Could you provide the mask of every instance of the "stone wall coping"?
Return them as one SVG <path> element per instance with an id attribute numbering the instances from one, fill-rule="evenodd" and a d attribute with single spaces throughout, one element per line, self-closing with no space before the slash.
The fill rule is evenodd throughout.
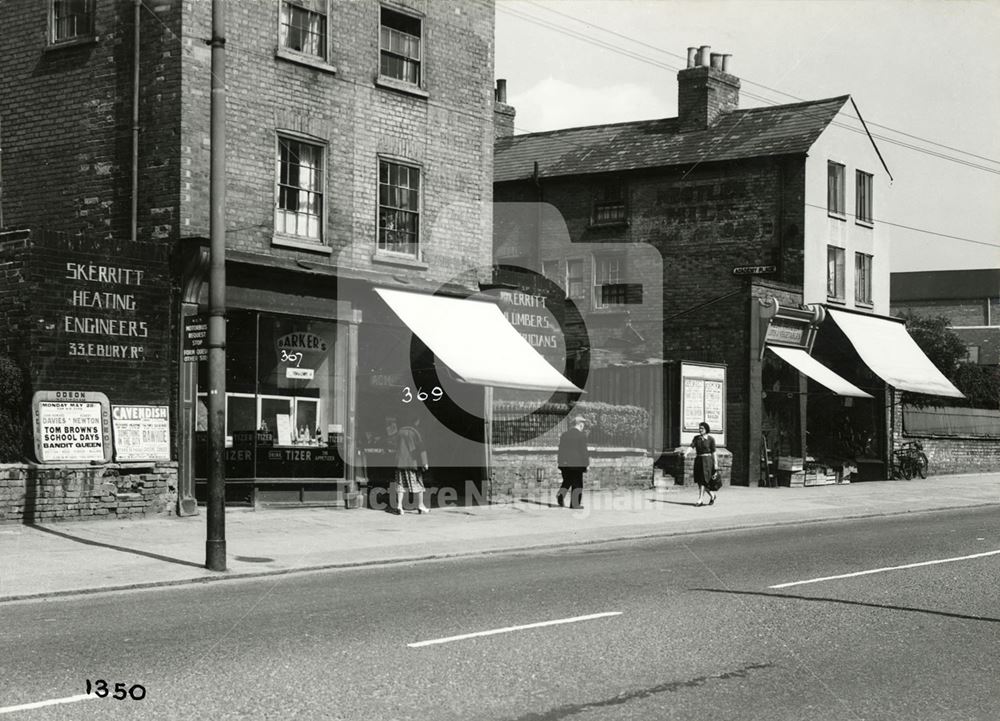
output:
<path id="1" fill-rule="evenodd" d="M 493 453 L 544 453 L 549 454 L 558 452 L 558 446 L 494 446 Z M 589 448 L 590 452 L 599 454 L 614 453 L 623 453 L 633 455 L 651 455 L 646 449 L 633 447 L 615 447 L 600 446 Z"/>

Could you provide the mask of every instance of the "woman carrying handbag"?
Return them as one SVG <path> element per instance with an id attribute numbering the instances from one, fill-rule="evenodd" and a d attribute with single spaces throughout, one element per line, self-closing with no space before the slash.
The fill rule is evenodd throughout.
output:
<path id="1" fill-rule="evenodd" d="M 718 497 L 716 492 L 721 485 L 721 480 L 718 473 L 715 439 L 709 433 L 711 428 L 707 422 L 700 422 L 699 427 L 699 434 L 693 438 L 691 446 L 696 452 L 694 464 L 694 478 L 699 490 L 696 506 L 704 506 L 703 496 L 707 494 L 709 498 L 707 505 L 713 505 Z"/>

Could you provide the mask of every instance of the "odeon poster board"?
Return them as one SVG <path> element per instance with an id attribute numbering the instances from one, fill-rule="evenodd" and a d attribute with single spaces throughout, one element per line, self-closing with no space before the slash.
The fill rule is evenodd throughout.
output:
<path id="1" fill-rule="evenodd" d="M 112 451 L 111 436 L 111 409 L 109 400 L 104 393 L 85 391 L 37 391 L 32 398 L 32 412 L 34 423 L 34 443 L 36 459 L 41 463 L 70 462 L 85 462 L 107 463 L 111 461 Z"/>
<path id="2" fill-rule="evenodd" d="M 719 447 L 726 446 L 726 408 L 727 386 L 725 365 L 682 362 L 680 366 L 680 397 L 681 445 L 687 447 L 698 433 L 698 426 L 703 421 L 709 424 L 710 432 Z"/>

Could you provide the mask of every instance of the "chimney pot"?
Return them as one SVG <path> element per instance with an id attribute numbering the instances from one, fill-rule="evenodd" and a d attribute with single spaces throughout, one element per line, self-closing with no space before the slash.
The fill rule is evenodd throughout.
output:
<path id="1" fill-rule="evenodd" d="M 702 66 L 708 67 L 710 63 L 710 46 L 705 45 L 700 47 L 700 53 L 699 64 Z"/>
<path id="2" fill-rule="evenodd" d="M 711 66 L 713 69 L 722 70 L 722 54 L 718 53 L 711 53 L 710 60 Z"/>
<path id="3" fill-rule="evenodd" d="M 729 71 L 730 62 L 732 55 L 730 54 L 722 54 L 722 71 L 728 73 Z"/>
<path id="4" fill-rule="evenodd" d="M 507 96 L 506 79 L 496 79 L 495 100 L 498 102 L 506 104 Z"/>
<path id="5" fill-rule="evenodd" d="M 687 68 L 696 67 L 697 62 L 698 47 L 687 47 Z"/>

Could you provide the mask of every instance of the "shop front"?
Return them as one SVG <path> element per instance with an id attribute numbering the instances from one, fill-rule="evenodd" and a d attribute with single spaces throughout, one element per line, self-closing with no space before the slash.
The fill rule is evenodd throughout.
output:
<path id="1" fill-rule="evenodd" d="M 751 381 L 750 432 L 754 441 L 748 447 L 756 450 L 756 456 L 749 459 L 748 468 L 757 469 L 757 485 L 805 486 L 847 481 L 856 472 L 860 451 L 845 444 L 847 431 L 863 434 L 874 442 L 880 438 L 878 417 L 881 407 L 870 393 L 814 357 L 814 346 L 825 315 L 824 309 L 785 305 L 772 298 L 752 305 L 756 333 L 752 344 Z"/>

